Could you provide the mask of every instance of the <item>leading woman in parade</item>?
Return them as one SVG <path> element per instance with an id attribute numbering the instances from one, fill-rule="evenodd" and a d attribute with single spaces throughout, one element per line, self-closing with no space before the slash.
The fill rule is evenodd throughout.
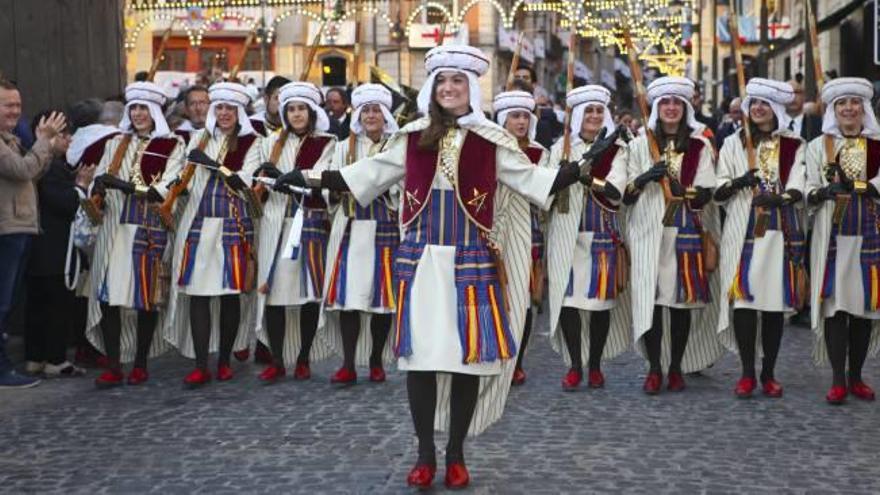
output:
<path id="1" fill-rule="evenodd" d="M 419 110 L 426 116 L 408 125 L 388 141 L 383 152 L 337 171 L 309 174 L 309 184 L 350 193 L 364 207 L 395 184 L 403 183 L 400 212 L 402 239 L 396 262 L 396 315 L 394 345 L 400 369 L 406 371 L 409 402 L 419 446 L 417 460 L 406 481 L 412 486 L 429 487 L 436 471 L 434 428 L 448 430 L 445 483 L 449 488 L 461 488 L 470 483 L 462 446 L 467 433 L 478 434 L 500 418 L 511 382 L 517 348 L 528 301 L 530 234 L 529 209 L 523 198 L 547 208 L 555 191 L 579 180 L 580 172 L 575 164 L 567 164 L 557 172 L 534 166 L 521 151 L 514 137 L 482 115 L 479 76 L 487 72 L 490 60 L 481 50 L 469 46 L 447 45 L 432 49 L 425 55 L 428 78 L 418 97 Z M 294 170 L 279 181 L 280 186 L 306 184 L 302 173 Z"/>
<path id="2" fill-rule="evenodd" d="M 813 355 L 814 361 L 820 365 L 830 361 L 832 372 L 832 385 L 825 398 L 830 404 L 843 404 L 850 393 L 860 400 L 875 400 L 875 392 L 862 378 L 862 367 L 868 355 L 875 355 L 880 347 L 880 234 L 878 230 L 878 202 L 880 198 L 880 127 L 871 106 L 873 87 L 869 81 L 861 78 L 840 78 L 827 82 L 821 95 L 825 109 L 822 135 L 810 142 L 807 148 L 807 200 L 814 213 L 813 235 L 810 250 L 811 274 L 811 324 L 816 337 Z"/>

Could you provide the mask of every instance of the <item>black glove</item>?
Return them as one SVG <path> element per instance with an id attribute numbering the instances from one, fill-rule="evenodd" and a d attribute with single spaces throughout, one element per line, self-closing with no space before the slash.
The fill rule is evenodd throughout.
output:
<path id="1" fill-rule="evenodd" d="M 653 165 L 649 170 L 636 177 L 634 184 L 637 189 L 642 189 L 649 183 L 659 181 L 667 175 L 667 167 L 666 162 L 661 160 Z"/>
<path id="2" fill-rule="evenodd" d="M 697 186 L 695 189 L 696 193 L 694 198 L 690 200 L 690 204 L 691 208 L 699 210 L 704 206 L 711 201 L 712 195 L 711 189 Z"/>
<path id="3" fill-rule="evenodd" d="M 287 173 L 281 175 L 277 178 L 273 188 L 275 191 L 288 192 L 287 186 L 306 187 L 306 182 L 304 176 L 300 170 L 295 169 Z"/>
<path id="4" fill-rule="evenodd" d="M 592 164 L 594 160 L 602 156 L 616 141 L 619 134 L 619 130 L 617 130 L 606 137 L 607 130 L 604 126 L 599 132 L 589 150 L 582 155 L 582 161 L 587 164 Z"/>
<path id="5" fill-rule="evenodd" d="M 867 189 L 865 193 L 867 196 L 873 199 L 880 199 L 880 193 L 874 185 L 869 182 L 867 185 Z"/>
<path id="6" fill-rule="evenodd" d="M 258 167 L 254 173 L 255 176 L 262 176 L 271 178 L 276 179 L 282 175 L 282 173 L 273 163 L 269 162 L 264 162 Z"/>
<path id="7" fill-rule="evenodd" d="M 560 163 L 560 168 L 558 169 L 556 177 L 551 187 L 550 194 L 554 194 L 559 191 L 573 184 L 579 180 L 580 176 L 580 171 L 578 166 L 574 163 L 562 160 Z"/>
<path id="8" fill-rule="evenodd" d="M 748 188 L 757 186 L 760 181 L 756 174 L 758 169 L 752 169 L 747 172 L 741 176 L 735 178 L 731 181 L 730 186 L 736 190 Z"/>
<path id="9" fill-rule="evenodd" d="M 235 173 L 232 173 L 228 175 L 222 174 L 225 183 L 229 189 L 237 192 L 242 190 L 247 187 L 246 183 L 243 181 L 239 175 Z"/>
<path id="10" fill-rule="evenodd" d="M 670 191 L 674 197 L 680 198 L 685 196 L 686 190 L 680 182 L 680 181 L 674 178 L 670 178 L 669 183 L 670 187 Z"/>
<path id="11" fill-rule="evenodd" d="M 777 208 L 783 206 L 785 203 L 785 199 L 781 194 L 767 193 L 763 193 L 755 196 L 752 201 L 752 205 L 755 207 L 770 208 Z"/>
<path id="12" fill-rule="evenodd" d="M 96 183 L 101 184 L 106 189 L 115 189 L 127 194 L 131 194 L 135 192 L 135 185 L 110 174 L 102 174 L 95 179 Z"/>
<path id="13" fill-rule="evenodd" d="M 850 183 L 848 188 L 846 183 L 835 182 L 815 190 L 810 196 L 810 201 L 813 205 L 823 201 L 834 200 L 838 194 L 849 194 L 852 190 Z"/>
<path id="14" fill-rule="evenodd" d="M 155 188 L 151 186 L 148 190 L 146 194 L 146 199 L 147 197 L 148 202 L 159 203 L 163 202 L 165 200 L 160 193 Z"/>

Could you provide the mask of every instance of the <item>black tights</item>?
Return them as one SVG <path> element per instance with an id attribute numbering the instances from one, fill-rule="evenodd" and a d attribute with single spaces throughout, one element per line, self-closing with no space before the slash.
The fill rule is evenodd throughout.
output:
<path id="1" fill-rule="evenodd" d="M 837 386 L 846 386 L 846 375 L 847 355 L 849 358 L 849 377 L 851 381 L 862 381 L 862 368 L 866 358 L 871 337 L 872 325 L 870 320 L 856 317 L 844 312 L 837 312 L 833 317 L 825 319 L 825 341 L 832 368 L 833 378 L 833 384 Z"/>
<path id="2" fill-rule="evenodd" d="M 516 363 L 516 369 L 521 369 L 526 347 L 529 341 L 531 332 L 532 322 L 532 309 L 527 309 L 526 314 L 524 326 L 524 330 L 522 338 L 520 345 Z"/>
<path id="3" fill-rule="evenodd" d="M 284 366 L 283 350 L 286 331 L 286 306 L 266 306 L 266 327 L 269 339 L 274 366 Z M 297 360 L 297 364 L 308 364 L 310 353 L 316 332 L 319 314 L 319 303 L 309 303 L 300 306 L 300 316 L 301 348 Z"/>
<path id="4" fill-rule="evenodd" d="M 590 370 L 599 370 L 610 327 L 610 311 L 592 311 L 590 317 L 588 366 Z M 560 312 L 560 323 L 568 350 L 572 368 L 581 371 L 583 367 L 581 352 L 581 329 L 582 323 L 578 309 L 565 307 Z"/>
<path id="5" fill-rule="evenodd" d="M 197 368 L 206 369 L 208 365 L 208 358 L 211 330 L 210 296 L 192 296 L 190 302 L 190 321 Z M 240 319 L 240 311 L 239 294 L 220 296 L 220 351 L 218 357 L 218 364 L 229 364 L 232 351 L 237 335 Z"/>
<path id="6" fill-rule="evenodd" d="M 360 323 L 361 313 L 357 311 L 342 311 L 340 315 L 340 323 L 344 356 L 343 367 L 354 372 L 355 366 L 355 358 L 357 343 L 360 331 Z M 372 314 L 370 326 L 372 341 L 372 347 L 369 361 L 370 367 L 378 367 L 382 365 L 382 353 L 385 345 L 392 320 L 392 314 Z"/>
<path id="7" fill-rule="evenodd" d="M 102 315 L 101 327 L 105 350 L 111 368 L 120 368 L 121 318 L 120 307 L 101 304 Z M 134 363 L 134 367 L 146 368 L 146 364 L 153 338 L 158 317 L 158 312 L 137 311 L 137 338 L 136 355 Z"/>
<path id="8" fill-rule="evenodd" d="M 690 309 L 668 308 L 670 312 L 671 357 L 669 371 L 671 373 L 681 373 L 681 362 L 687 346 L 690 330 Z M 662 373 L 661 360 L 663 317 L 663 307 L 655 305 L 651 330 L 645 333 L 644 339 L 650 367 L 650 373 Z"/>
<path id="9" fill-rule="evenodd" d="M 734 332 L 741 360 L 742 368 L 744 377 L 755 378 L 755 358 L 757 334 L 757 324 L 758 312 L 753 309 L 734 309 L 733 317 Z M 780 312 L 761 312 L 761 328 L 763 353 L 761 378 L 762 382 L 774 379 L 774 370 L 782 339 L 784 320 L 784 314 Z"/>
<path id="10" fill-rule="evenodd" d="M 434 423 L 437 398 L 436 372 L 426 371 L 409 371 L 407 375 L 407 389 L 411 413 L 418 442 L 418 464 L 436 464 L 434 438 Z M 479 376 L 453 373 L 450 398 L 450 418 L 449 437 L 446 453 L 446 464 L 456 461 L 464 462 L 463 445 L 475 410 L 479 389 Z"/>

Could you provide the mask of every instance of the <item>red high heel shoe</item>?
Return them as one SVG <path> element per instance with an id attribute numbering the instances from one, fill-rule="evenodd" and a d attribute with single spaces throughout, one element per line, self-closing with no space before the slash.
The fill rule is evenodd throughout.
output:
<path id="1" fill-rule="evenodd" d="M 516 368 L 513 375 L 511 384 L 514 386 L 519 386 L 524 384 L 526 380 L 526 374 L 522 368 Z"/>
<path id="2" fill-rule="evenodd" d="M 309 363 L 297 363 L 295 367 L 294 374 L 294 380 L 307 380 L 311 378 L 311 375 Z"/>
<path id="3" fill-rule="evenodd" d="M 144 383 L 149 380 L 149 375 L 146 369 L 141 367 L 134 367 L 129 374 L 127 380 L 128 385 L 136 386 Z"/>
<path id="4" fill-rule="evenodd" d="M 107 389 L 121 386 L 124 382 L 124 375 L 121 368 L 111 368 L 104 371 L 100 376 L 95 379 L 95 386 L 99 389 Z"/>
<path id="5" fill-rule="evenodd" d="M 826 396 L 826 400 L 829 404 L 836 405 L 840 405 L 844 403 L 847 395 L 847 388 L 844 386 L 834 385 L 836 386 L 832 386 Z"/>
<path id="6" fill-rule="evenodd" d="M 410 486 L 416 487 L 420 489 L 426 489 L 430 487 L 436 472 L 436 466 L 427 464 L 416 464 L 409 473 L 407 477 L 407 484 Z"/>
<path id="7" fill-rule="evenodd" d="M 663 380 L 662 373 L 656 372 L 649 372 L 646 377 L 643 386 L 643 390 L 646 394 L 651 395 L 655 395 L 659 393 L 661 389 Z"/>
<path id="8" fill-rule="evenodd" d="M 564 377 L 562 381 L 562 387 L 564 391 L 573 391 L 581 384 L 583 372 L 574 368 L 571 368 Z"/>
<path id="9" fill-rule="evenodd" d="M 762 392 L 765 396 L 773 398 L 779 398 L 783 396 L 783 387 L 779 382 L 774 379 L 769 379 L 762 382 Z"/>
<path id="10" fill-rule="evenodd" d="M 737 383 L 734 391 L 735 395 L 739 398 L 751 398 L 754 391 L 757 385 L 757 380 L 753 377 L 741 377 Z"/>
<path id="11" fill-rule="evenodd" d="M 286 371 L 283 366 L 270 365 L 263 370 L 257 378 L 267 384 L 271 384 L 276 382 L 285 377 Z"/>
<path id="12" fill-rule="evenodd" d="M 448 489 L 453 490 L 462 489 L 467 487 L 470 479 L 468 470 L 463 462 L 457 461 L 448 464 L 446 468 L 445 481 L 445 485 Z"/>
<path id="13" fill-rule="evenodd" d="M 605 379 L 603 374 L 599 369 L 589 370 L 588 377 L 588 386 L 594 389 L 603 388 L 605 383 Z"/>
<path id="14" fill-rule="evenodd" d="M 356 372 L 347 368 L 342 367 L 330 378 L 331 384 L 342 385 L 354 385 L 357 381 L 357 376 Z"/>
<path id="15" fill-rule="evenodd" d="M 667 390 L 674 392 L 678 392 L 683 391 L 686 387 L 685 382 L 681 373 L 674 372 L 670 372 L 668 376 Z"/>
<path id="16" fill-rule="evenodd" d="M 185 385 L 190 388 L 196 388 L 205 385 L 211 381 L 211 374 L 207 370 L 200 368 L 196 368 L 185 377 L 184 382 Z"/>
<path id="17" fill-rule="evenodd" d="M 856 381 L 852 380 L 851 379 L 849 387 L 850 392 L 856 397 L 862 400 L 871 401 L 875 400 L 875 393 L 873 389 L 864 382 L 860 380 Z"/>
<path id="18" fill-rule="evenodd" d="M 219 381 L 227 381 L 231 380 L 234 376 L 233 370 L 229 364 L 218 364 L 217 379 Z"/>
<path id="19" fill-rule="evenodd" d="M 382 366 L 374 366 L 370 368 L 369 380 L 372 382 L 379 383 L 386 381 L 386 374 Z"/>

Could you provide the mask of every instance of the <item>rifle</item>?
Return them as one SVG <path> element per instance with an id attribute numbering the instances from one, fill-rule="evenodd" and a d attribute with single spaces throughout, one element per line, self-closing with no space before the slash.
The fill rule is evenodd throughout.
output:
<path id="1" fill-rule="evenodd" d="M 523 39 L 524 33 L 521 31 L 518 36 L 516 46 L 514 51 L 510 69 L 507 79 L 506 84 L 506 91 L 510 91 L 513 89 L 513 85 L 515 77 L 515 73 L 518 69 L 521 52 L 523 43 Z"/>
<path id="2" fill-rule="evenodd" d="M 566 84 L 566 93 L 573 89 L 575 53 L 574 52 L 576 36 L 577 36 L 574 23 L 572 24 L 570 32 L 568 48 L 569 54 L 567 63 Z M 571 149 L 571 129 L 572 107 L 567 104 L 565 112 L 564 125 L 562 159 L 568 161 Z M 562 214 L 569 213 L 569 189 L 567 188 L 558 192 L 555 202 L 557 211 Z"/>
<path id="3" fill-rule="evenodd" d="M 312 63 L 317 51 L 323 31 L 326 25 L 327 21 L 323 21 L 319 28 L 319 29 L 314 38 L 308 54 L 306 58 L 304 66 L 299 77 L 299 81 L 306 81 L 308 77 Z"/>
<path id="4" fill-rule="evenodd" d="M 233 67 L 229 73 L 228 80 L 233 81 L 237 79 L 237 75 L 239 71 L 242 64 L 246 58 L 250 45 L 252 44 L 256 36 L 256 29 L 249 32 L 245 40 L 243 49 L 242 54 L 237 62 Z"/>
<path id="5" fill-rule="evenodd" d="M 172 28 L 177 19 L 172 19 L 167 29 L 163 34 L 160 45 L 154 58 L 146 79 L 148 81 L 153 81 L 165 51 L 167 43 L 172 33 Z"/>

